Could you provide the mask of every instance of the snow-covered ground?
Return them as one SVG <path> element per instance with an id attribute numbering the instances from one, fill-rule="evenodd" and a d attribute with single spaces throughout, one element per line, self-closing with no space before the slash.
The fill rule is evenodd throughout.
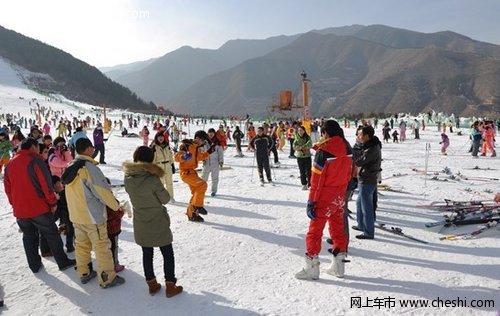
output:
<path id="1" fill-rule="evenodd" d="M 296 160 L 288 159 L 288 147 L 280 154 L 281 168 L 272 170 L 277 185 L 260 187 L 251 152 L 243 158 L 234 158 L 235 150 L 230 146 L 226 152 L 225 164 L 233 169 L 222 171 L 217 197 L 206 197 L 206 207 L 209 213 L 202 224 L 189 222 L 184 214 L 190 195 L 188 187 L 174 174 L 175 203 L 167 206 L 171 217 L 178 283 L 186 290 L 180 295 L 167 300 L 163 295 L 149 296 L 143 275 L 141 248 L 134 243 L 132 219 L 124 217 L 120 239 L 119 261 L 127 267 L 120 275 L 126 279 L 126 285 L 107 290 L 100 289 L 96 281 L 81 285 L 75 270 L 59 271 L 53 259 L 43 259 L 45 269 L 36 275 L 28 269 L 19 231 L 1 185 L 0 192 L 0 235 L 2 255 L 0 259 L 0 283 L 4 293 L 5 304 L 0 313 L 7 315 L 165 315 L 332 315 L 397 314 L 434 315 L 438 314 L 461 315 L 494 315 L 500 308 L 500 230 L 490 236 L 469 240 L 439 241 L 440 234 L 425 229 L 424 223 L 440 220 L 443 213 L 416 207 L 446 198 L 458 200 L 492 200 L 493 194 L 484 190 L 500 191 L 499 181 L 484 178 L 500 178 L 498 158 L 483 157 L 473 160 L 468 153 L 468 136 L 450 135 L 449 156 L 442 156 L 439 151 L 439 134 L 435 127 L 421 132 L 421 140 L 414 140 L 412 134 L 406 143 L 383 145 L 383 182 L 408 194 L 381 191 L 377 220 L 403 229 L 405 233 L 430 242 L 423 244 L 377 230 L 375 240 L 358 240 L 351 237 L 345 279 L 338 279 L 323 272 L 331 260 L 326 241 L 320 259 L 322 272 L 318 281 L 300 281 L 293 277 L 304 265 L 304 239 L 309 224 L 304 210 L 308 193 L 301 190 Z M 123 138 L 115 131 L 106 144 L 107 165 L 100 167 L 115 185 L 123 182 L 122 162 L 131 159 L 133 150 L 143 142 L 137 138 Z M 0 61 L 0 111 L 29 114 L 28 98 L 45 98 L 26 89 L 11 76 L 7 80 L 7 66 Z M 438 300 L 460 299 L 469 304 L 474 300 L 494 300 L 494 307 L 471 308 L 467 307 L 401 307 L 399 301 L 406 299 Z M 424 169 L 426 143 L 431 143 L 428 171 L 437 172 L 447 167 L 455 174 L 459 172 L 477 180 L 433 181 L 411 169 Z M 78 109 L 65 103 L 41 101 L 41 105 L 76 113 Z M 161 254 L 156 252 L 155 269 L 158 280 L 163 278 Z M 482 225 L 470 225 L 457 230 L 450 229 L 446 233 L 471 231 Z M 123 188 L 116 188 L 115 193 L 121 201 L 128 197 Z M 354 142 L 354 129 L 345 129 L 348 140 Z M 350 306 L 357 296 L 365 307 Z M 497 170 L 469 170 L 476 166 Z M 355 211 L 355 201 L 350 201 L 350 209 Z M 192 124 L 189 131 L 194 132 L 198 127 Z"/>

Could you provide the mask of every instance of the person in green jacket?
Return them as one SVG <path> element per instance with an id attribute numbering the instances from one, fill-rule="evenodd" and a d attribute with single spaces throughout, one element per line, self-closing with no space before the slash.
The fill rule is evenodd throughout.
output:
<path id="1" fill-rule="evenodd" d="M 149 146 L 139 146 L 133 154 L 133 162 L 124 162 L 123 167 L 125 175 L 124 181 L 125 189 L 129 196 L 134 212 L 133 222 L 135 242 L 142 247 L 144 272 L 150 295 L 156 294 L 162 286 L 156 280 L 153 267 L 153 255 L 154 247 L 159 247 L 164 259 L 164 268 L 166 291 L 166 296 L 171 297 L 182 292 L 184 288 L 176 285 L 174 254 L 172 245 L 173 237 L 170 228 L 170 218 L 164 205 L 170 201 L 170 195 L 160 180 L 164 175 L 164 170 L 154 163 L 154 152 Z"/>
<path id="2" fill-rule="evenodd" d="M 293 146 L 295 153 L 296 158 L 297 156 L 297 161 L 299 168 L 302 187 L 302 190 L 307 190 L 310 186 L 311 171 L 311 167 L 312 163 L 310 150 L 312 146 L 312 142 L 310 137 L 303 126 L 299 126 L 297 132 Z"/>
<path id="3" fill-rule="evenodd" d="M 0 131 L 0 173 L 2 172 L 3 166 L 7 164 L 10 160 L 10 154 L 13 148 L 13 146 L 9 139 L 7 134 L 3 131 Z"/>

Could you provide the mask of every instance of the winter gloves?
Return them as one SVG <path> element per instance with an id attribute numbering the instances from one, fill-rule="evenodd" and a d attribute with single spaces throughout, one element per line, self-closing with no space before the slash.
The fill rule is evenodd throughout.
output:
<path id="1" fill-rule="evenodd" d="M 315 202 L 309 200 L 307 203 L 306 212 L 308 217 L 312 220 L 316 220 L 315 209 Z"/>
<path id="2" fill-rule="evenodd" d="M 188 161 L 192 158 L 192 153 L 188 152 L 186 152 L 186 153 L 181 156 L 181 157 L 183 160 Z"/>

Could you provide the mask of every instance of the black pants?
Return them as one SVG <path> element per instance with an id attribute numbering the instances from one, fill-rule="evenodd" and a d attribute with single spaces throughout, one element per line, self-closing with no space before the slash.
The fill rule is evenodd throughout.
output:
<path id="1" fill-rule="evenodd" d="M 59 267 L 64 266 L 67 262 L 68 258 L 63 249 L 62 241 L 59 235 L 57 226 L 55 225 L 52 213 L 49 212 L 33 218 L 23 219 L 17 219 L 18 226 L 19 226 L 23 233 L 23 244 L 29 267 L 33 272 L 37 272 L 41 265 L 41 258 L 38 252 L 39 242 L 39 232 L 46 238 L 49 249 L 53 255 Z"/>
<path id="2" fill-rule="evenodd" d="M 416 129 L 414 130 L 415 134 L 415 139 L 420 139 L 419 134 L 419 129 Z"/>
<path id="3" fill-rule="evenodd" d="M 279 162 L 277 149 L 276 146 L 273 146 L 271 149 L 272 154 L 273 152 L 274 158 L 274 162 L 275 164 Z"/>
<path id="4" fill-rule="evenodd" d="M 310 186 L 311 171 L 311 167 L 312 161 L 311 157 L 307 157 L 303 158 L 297 158 L 297 162 L 299 167 L 301 183 L 302 185 L 306 185 Z"/>
<path id="5" fill-rule="evenodd" d="M 263 170 L 265 170 L 268 181 L 272 181 L 270 168 L 269 163 L 269 158 L 267 154 L 268 153 L 261 154 L 263 153 L 257 153 L 256 156 L 259 178 L 260 176 L 260 178 L 262 182 L 264 178 L 263 175 Z"/>
<path id="6" fill-rule="evenodd" d="M 291 138 L 290 140 L 289 138 L 290 148 L 290 157 L 294 157 L 295 156 L 294 154 L 295 152 L 293 147 L 294 139 L 295 138 Z"/>
<path id="7" fill-rule="evenodd" d="M 92 158 L 95 158 L 100 152 L 100 157 L 99 161 L 100 163 L 104 163 L 105 161 L 105 149 L 104 144 L 96 144 L 98 145 L 94 145 L 94 153 L 92 156 Z"/>
<path id="8" fill-rule="evenodd" d="M 241 147 L 241 138 L 237 138 L 235 139 L 236 147 L 236 148 L 238 155 L 241 155 L 242 152 Z"/>
<path id="9" fill-rule="evenodd" d="M 173 251 L 172 244 L 170 244 L 159 248 L 162 254 L 164 261 L 164 272 L 166 281 L 176 282 L 175 273 L 175 268 L 174 255 Z M 156 278 L 154 272 L 153 264 L 153 260 L 154 248 L 150 247 L 142 247 L 143 257 L 143 265 L 145 277 L 147 281 L 151 280 Z"/>
<path id="10" fill-rule="evenodd" d="M 112 253 L 113 261 L 115 265 L 119 264 L 117 250 L 117 246 L 119 233 L 114 234 L 108 235 L 111 245 L 110 249 Z"/>

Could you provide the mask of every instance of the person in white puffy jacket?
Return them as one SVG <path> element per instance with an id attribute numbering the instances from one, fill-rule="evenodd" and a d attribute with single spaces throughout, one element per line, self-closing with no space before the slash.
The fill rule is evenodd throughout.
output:
<path id="1" fill-rule="evenodd" d="M 215 130 L 211 127 L 208 131 L 208 138 L 204 146 L 206 150 L 212 147 L 215 149 L 210 155 L 203 163 L 202 178 L 207 182 L 210 173 L 212 182 L 211 185 L 211 196 L 215 196 L 217 192 L 219 180 L 219 176 L 220 170 L 224 163 L 224 152 L 222 146 L 221 147 L 218 139 L 217 139 Z"/>

